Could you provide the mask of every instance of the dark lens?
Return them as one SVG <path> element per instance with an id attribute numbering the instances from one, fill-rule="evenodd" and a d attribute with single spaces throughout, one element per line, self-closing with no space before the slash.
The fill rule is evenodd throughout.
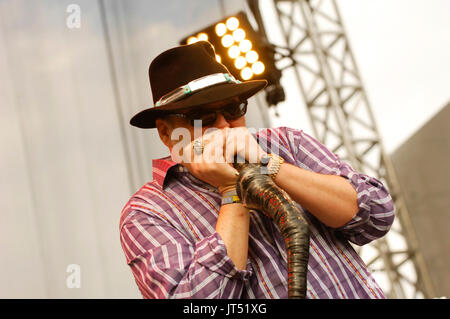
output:
<path id="1" fill-rule="evenodd" d="M 212 125 L 216 122 L 217 118 L 217 111 L 210 111 L 212 110 L 203 109 L 201 110 L 196 110 L 195 112 L 191 112 L 186 114 L 186 118 L 189 120 L 191 125 L 194 126 L 196 120 L 201 120 L 201 126 L 208 126 Z M 237 119 L 245 114 L 247 110 L 247 101 L 243 101 L 241 102 L 235 102 L 227 105 L 220 110 L 220 108 L 218 111 L 221 112 L 226 120 L 233 120 Z"/>
<path id="2" fill-rule="evenodd" d="M 209 126 L 215 123 L 217 117 L 215 112 L 207 111 L 203 111 L 205 112 L 197 112 L 188 114 L 187 116 L 189 119 L 192 126 L 196 126 L 194 125 L 194 121 L 202 121 L 201 124 L 203 126 Z"/>
<path id="3" fill-rule="evenodd" d="M 241 102 L 234 103 L 230 105 L 229 105 L 223 109 L 223 113 L 224 117 L 228 120 L 234 120 L 242 116 L 246 113 L 247 109 L 247 105 L 248 103 L 247 101 L 243 101 Z"/>

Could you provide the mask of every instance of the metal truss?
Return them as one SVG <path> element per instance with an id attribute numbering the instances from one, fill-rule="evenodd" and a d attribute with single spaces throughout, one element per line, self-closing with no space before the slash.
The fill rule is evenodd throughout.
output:
<path id="1" fill-rule="evenodd" d="M 396 211 L 396 219 L 388 234 L 384 237 L 362 247 L 355 247 L 389 298 L 430 298 L 434 296 L 433 289 L 425 267 L 403 197 L 389 156 L 385 151 L 347 38 L 335 0 L 273 0 L 280 27 L 285 43 L 285 47 L 275 46 L 278 65 L 283 69 L 293 69 L 306 105 L 315 137 L 340 156 L 342 160 L 349 161 L 356 170 L 379 179 L 388 187 L 395 203 Z"/>

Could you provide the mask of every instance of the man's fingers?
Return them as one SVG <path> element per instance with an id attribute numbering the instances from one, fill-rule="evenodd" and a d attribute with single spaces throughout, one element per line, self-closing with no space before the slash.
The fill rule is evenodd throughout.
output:
<path id="1" fill-rule="evenodd" d="M 245 160 L 252 163 L 257 163 L 262 154 L 264 153 L 255 138 L 251 135 L 247 129 L 243 127 L 238 127 L 240 128 L 207 129 L 203 135 L 203 136 L 191 142 L 189 146 L 184 149 L 186 153 L 183 157 L 183 161 L 215 163 L 233 163 L 236 159 L 236 155 L 240 156 L 240 161 Z M 202 153 L 196 153 L 192 148 L 193 143 L 201 143 L 203 146 Z"/>

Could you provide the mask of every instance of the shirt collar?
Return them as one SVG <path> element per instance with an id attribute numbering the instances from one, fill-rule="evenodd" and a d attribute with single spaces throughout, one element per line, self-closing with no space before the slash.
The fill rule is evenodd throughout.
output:
<path id="1" fill-rule="evenodd" d="M 172 161 L 170 156 L 166 157 L 152 160 L 152 166 L 153 180 L 163 189 L 167 180 L 168 173 L 170 169 L 177 166 L 181 166 L 181 165 L 173 161 Z"/>

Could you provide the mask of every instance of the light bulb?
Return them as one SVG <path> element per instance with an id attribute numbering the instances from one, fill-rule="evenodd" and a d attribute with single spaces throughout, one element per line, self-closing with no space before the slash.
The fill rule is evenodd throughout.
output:
<path id="1" fill-rule="evenodd" d="M 228 55 L 233 59 L 239 56 L 240 54 L 240 50 L 238 46 L 235 45 L 231 46 L 228 50 Z"/>
<path id="2" fill-rule="evenodd" d="M 252 44 L 248 39 L 244 39 L 246 40 L 241 41 L 239 45 L 239 47 L 242 52 L 246 52 L 250 51 L 251 47 L 252 49 Z"/>
<path id="3" fill-rule="evenodd" d="M 253 63 L 257 61 L 259 56 L 258 55 L 256 51 L 252 50 L 246 53 L 245 57 L 248 62 L 249 63 Z"/>
<path id="4" fill-rule="evenodd" d="M 208 39 L 208 37 L 206 33 L 201 33 L 197 35 L 198 40 L 207 41 Z"/>
<path id="5" fill-rule="evenodd" d="M 225 47 L 229 47 L 234 43 L 234 39 L 233 38 L 230 34 L 226 34 L 222 39 L 221 41 L 223 46 Z"/>
<path id="6" fill-rule="evenodd" d="M 187 44 L 191 44 L 199 41 L 198 40 L 196 37 L 192 36 L 187 39 Z"/>
<path id="7" fill-rule="evenodd" d="M 237 69 L 242 69 L 247 63 L 246 59 L 242 56 L 238 56 L 235 60 L 234 64 Z"/>
<path id="8" fill-rule="evenodd" d="M 235 17 L 231 17 L 227 19 L 226 23 L 226 27 L 231 31 L 236 30 L 238 28 L 239 24 L 239 20 Z"/>
<path id="9" fill-rule="evenodd" d="M 252 69 L 254 73 L 258 75 L 264 72 L 265 68 L 264 64 L 260 61 L 255 62 L 252 66 Z"/>
<path id="10" fill-rule="evenodd" d="M 215 27 L 215 31 L 218 36 L 220 37 L 224 35 L 226 33 L 227 29 L 226 25 L 223 23 L 218 23 Z"/>
<path id="11" fill-rule="evenodd" d="M 245 37 L 245 35 L 246 35 L 244 30 L 240 28 L 233 31 L 233 37 L 236 42 L 238 42 L 242 41 Z"/>
<path id="12" fill-rule="evenodd" d="M 250 79 L 253 75 L 253 72 L 251 68 L 249 67 L 244 67 L 246 68 L 242 69 L 241 74 L 242 79 L 246 80 Z"/>

